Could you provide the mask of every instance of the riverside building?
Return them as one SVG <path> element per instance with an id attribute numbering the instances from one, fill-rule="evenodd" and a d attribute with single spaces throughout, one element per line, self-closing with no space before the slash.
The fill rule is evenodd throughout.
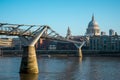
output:
<path id="1" fill-rule="evenodd" d="M 107 33 L 102 31 L 100 35 L 100 29 L 97 22 L 95 21 L 94 16 L 93 14 L 92 18 L 93 19 L 89 22 L 88 27 L 86 30 L 86 36 L 90 37 L 89 38 L 89 40 L 87 44 L 88 44 L 89 50 L 94 51 L 107 51 L 111 52 L 109 51 L 113 52 L 120 51 L 120 35 L 117 35 L 117 32 L 113 32 L 115 31 L 112 29 L 109 30 L 109 35 L 107 35 L 105 34 Z"/>
<path id="2" fill-rule="evenodd" d="M 90 37 L 89 45 L 89 49 L 92 50 L 106 51 L 120 51 L 120 36 L 116 35 L 114 36 L 103 35 L 105 36 L 94 36 Z"/>
<path id="3" fill-rule="evenodd" d="M 10 38 L 0 38 L 0 47 L 13 47 L 13 40 Z"/>

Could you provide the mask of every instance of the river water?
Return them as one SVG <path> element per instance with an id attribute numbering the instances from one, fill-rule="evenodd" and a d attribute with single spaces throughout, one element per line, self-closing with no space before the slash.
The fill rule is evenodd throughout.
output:
<path id="1" fill-rule="evenodd" d="M 40 57 L 38 58 L 38 62 L 40 73 L 37 75 L 19 74 L 20 63 L 21 61 L 21 57 L 0 57 L 0 80 L 120 80 L 120 57 L 83 57 L 83 59 L 76 57 L 44 57 Z"/>

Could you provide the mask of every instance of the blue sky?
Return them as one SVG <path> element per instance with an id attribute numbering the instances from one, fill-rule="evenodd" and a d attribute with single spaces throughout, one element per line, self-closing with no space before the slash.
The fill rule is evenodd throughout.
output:
<path id="1" fill-rule="evenodd" d="M 90 22 L 93 12 L 95 16 L 95 19 L 98 23 L 101 30 L 107 32 L 108 35 L 109 28 L 115 30 L 119 35 L 120 33 L 120 0 L 0 0 L 0 22 L 12 23 L 25 24 L 32 24 L 43 25 L 45 24 L 50 26 L 56 31 L 60 34 L 64 36 L 66 35 L 66 32 L 69 25 L 70 28 L 73 36 L 74 35 L 84 35 L 89 22 Z"/>

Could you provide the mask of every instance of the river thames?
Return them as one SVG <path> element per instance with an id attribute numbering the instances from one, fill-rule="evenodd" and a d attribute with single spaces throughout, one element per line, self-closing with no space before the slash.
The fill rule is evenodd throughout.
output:
<path id="1" fill-rule="evenodd" d="M 120 57 L 83 57 L 82 59 L 77 57 L 43 57 L 38 57 L 38 64 L 40 72 L 38 75 L 32 75 L 34 74 L 29 75 L 25 74 L 19 74 L 19 70 L 21 61 L 21 57 L 0 57 L 0 80 L 120 80 Z"/>

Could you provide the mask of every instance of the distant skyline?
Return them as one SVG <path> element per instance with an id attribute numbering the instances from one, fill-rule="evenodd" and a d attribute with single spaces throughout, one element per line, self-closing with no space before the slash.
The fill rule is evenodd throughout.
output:
<path id="1" fill-rule="evenodd" d="M 69 26 L 73 35 L 84 35 L 88 26 L 88 24 L 91 20 L 93 12 L 94 14 L 95 20 L 96 20 L 100 28 L 100 30 L 106 32 L 108 35 L 109 29 L 112 29 L 120 35 L 120 0 L 0 0 L 0 22 L 20 24 L 28 24 L 45 25 L 49 25 L 52 29 L 56 31 L 60 34 L 64 36 L 66 35 L 68 27 Z"/>

